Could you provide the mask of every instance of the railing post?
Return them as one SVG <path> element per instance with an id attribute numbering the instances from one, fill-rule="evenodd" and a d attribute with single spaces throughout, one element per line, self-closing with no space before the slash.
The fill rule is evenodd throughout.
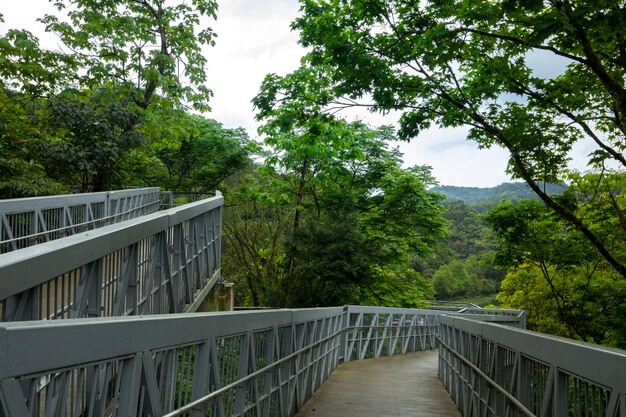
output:
<path id="1" fill-rule="evenodd" d="M 32 236 L 30 239 L 29 245 L 35 245 L 37 242 L 37 235 L 39 227 L 38 222 L 39 218 L 38 213 L 38 209 L 36 209 L 32 211 L 32 215 L 30 225 L 30 233 Z"/>
<path id="2" fill-rule="evenodd" d="M 192 400 L 197 399 L 206 394 L 210 388 L 211 356 L 211 344 L 208 340 L 198 345 L 195 357 L 195 363 L 192 390 Z M 196 407 L 192 410 L 190 416 L 193 417 L 200 417 L 206 415 L 206 405 Z"/>
<path id="3" fill-rule="evenodd" d="M 558 368 L 555 368 L 553 395 L 553 416 L 568 416 L 568 393 L 569 389 L 568 384 L 568 376 L 560 371 Z"/>
<path id="4" fill-rule="evenodd" d="M 345 305 L 342 318 L 342 327 L 343 331 L 341 335 L 340 344 L 340 348 L 343 353 L 340 359 L 340 363 L 349 361 L 348 348 L 348 335 L 350 331 L 349 327 L 350 323 L 350 307 Z"/>
<path id="5" fill-rule="evenodd" d="M 111 213 L 111 206 L 112 202 L 111 199 L 111 195 L 108 191 L 105 196 L 105 198 L 103 210 L 104 210 L 103 217 L 106 219 L 105 224 L 106 225 L 110 224 L 115 223 L 115 219 L 110 219 Z"/>

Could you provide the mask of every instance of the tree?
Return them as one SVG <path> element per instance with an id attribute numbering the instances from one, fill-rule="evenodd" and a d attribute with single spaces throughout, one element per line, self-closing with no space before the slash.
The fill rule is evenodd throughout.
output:
<path id="1" fill-rule="evenodd" d="M 120 185 L 116 178 L 119 170 L 118 162 L 130 149 L 140 147 L 146 139 L 137 128 L 138 114 L 128 108 L 124 102 L 110 97 L 108 89 L 100 89 L 89 93 L 67 90 L 49 99 L 45 102 L 43 111 L 38 115 L 43 125 L 42 130 L 47 131 L 49 139 L 41 145 L 48 160 L 46 171 L 49 176 L 63 183 L 73 185 L 82 192 L 105 191 Z"/>
<path id="2" fill-rule="evenodd" d="M 67 189 L 61 184 L 48 177 L 40 161 L 36 161 L 36 149 L 40 146 L 39 129 L 32 123 L 30 111 L 33 105 L 30 99 L 5 89 L 0 89 L 0 198 L 17 198 L 38 196 L 63 192 Z"/>
<path id="3" fill-rule="evenodd" d="M 362 299 L 361 288 L 366 288 L 373 279 L 371 257 L 376 251 L 368 245 L 367 238 L 358 226 L 357 214 L 353 212 L 343 213 L 330 213 L 326 212 L 319 217 L 310 218 L 287 236 L 286 245 L 290 250 L 294 265 L 292 280 L 292 293 L 288 303 L 294 305 L 311 307 L 322 306 L 333 306 L 347 304 L 358 304 Z"/>
<path id="4" fill-rule="evenodd" d="M 492 260 L 488 259 L 489 252 L 486 256 L 474 256 L 465 260 L 456 259 L 439 267 L 432 277 L 432 283 L 438 300 L 447 300 L 480 295 L 492 295 L 496 293 L 500 283 L 501 275 L 491 264 Z"/>
<path id="5" fill-rule="evenodd" d="M 623 7 L 618 1 L 602 0 L 563 1 L 469 0 L 438 0 L 420 4 L 401 0 L 302 0 L 302 15 L 292 26 L 301 32 L 301 44 L 310 50 L 301 69 L 286 78 L 268 77 L 265 89 L 284 102 L 301 102 L 314 100 L 317 107 L 329 111 L 363 105 L 375 111 L 402 110 L 399 135 L 408 140 L 434 124 L 444 127 L 468 126 L 470 130 L 468 137 L 484 148 L 499 146 L 510 151 L 509 170 L 513 177 L 523 179 L 547 206 L 579 231 L 620 275 L 626 278 L 626 266 L 612 249 L 605 246 L 599 234 L 561 199 L 547 193 L 540 184 L 562 181 L 572 145 L 586 137 L 598 146 L 588 161 L 599 170 L 607 161 L 626 168 L 626 90 L 624 83 L 626 40 L 619 29 L 626 21 Z M 532 54 L 557 56 L 565 69 L 558 76 L 547 78 L 536 73 L 528 62 Z M 305 70 L 318 75 L 315 80 L 298 76 Z M 322 90 L 313 97 L 305 94 L 314 89 L 300 85 L 307 84 Z"/>
<path id="6" fill-rule="evenodd" d="M 226 129 L 217 121 L 197 116 L 183 115 L 179 121 L 183 127 L 180 133 L 183 137 L 177 139 L 169 138 L 155 146 L 157 156 L 167 171 L 167 178 L 162 180 L 162 185 L 172 191 L 191 191 L 202 194 L 216 190 L 223 180 L 246 167 L 250 162 L 246 148 L 249 138 L 244 129 Z"/>
<path id="7" fill-rule="evenodd" d="M 360 122 L 351 122 L 313 113 L 304 118 L 306 111 L 281 108 L 272 111 L 265 125 L 267 151 L 263 165 L 252 177 L 248 177 L 243 201 L 231 199 L 238 213 L 237 218 L 229 219 L 226 227 L 232 253 L 244 264 L 236 275 L 244 277 L 253 301 L 270 302 L 275 306 L 310 306 L 333 305 L 370 300 L 385 301 L 378 295 L 383 281 L 398 293 L 407 290 L 406 303 L 417 306 L 431 286 L 417 274 L 408 272 L 408 260 L 411 253 L 426 253 L 444 235 L 446 222 L 442 217 L 441 196 L 427 191 L 427 185 L 433 181 L 428 168 L 422 167 L 403 169 L 399 152 L 388 149 L 387 141 L 393 138 L 393 131 L 387 127 L 373 129 Z M 424 283 L 427 288 L 413 289 Z"/>
<path id="8" fill-rule="evenodd" d="M 293 208 L 288 205 L 281 195 L 270 192 L 269 181 L 259 175 L 258 166 L 251 166 L 236 185 L 232 184 L 224 190 L 227 204 L 223 219 L 226 247 L 222 263 L 225 275 L 228 279 L 240 284 L 236 293 L 237 305 L 270 306 L 280 306 L 284 299 L 280 284 L 284 276 L 284 261 L 283 240 L 288 230 L 293 214 Z"/>
<path id="9" fill-rule="evenodd" d="M 41 105 L 41 97 L 51 94 L 57 84 L 66 79 L 67 71 L 75 70 L 73 63 L 66 55 L 43 50 L 39 46 L 38 40 L 29 32 L 24 30 L 10 30 L 0 36 L 0 198 L 13 198 L 37 196 L 65 192 L 67 188 L 48 177 L 37 156 L 37 150 L 42 142 L 40 127 L 33 120 L 33 115 Z M 0 13 L 0 22 L 4 21 Z"/>
<path id="10" fill-rule="evenodd" d="M 203 19 L 215 18 L 216 2 L 212 0 L 174 3 L 160 0 L 118 1 L 63 0 L 55 2 L 60 16 L 48 15 L 41 19 L 47 30 L 59 36 L 63 48 L 59 51 L 50 51 L 40 48 L 38 40 L 27 30 L 10 30 L 0 36 L 0 98 L 3 109 L 17 109 L 19 117 L 3 112 L 0 128 L 3 139 L 0 170 L 14 172 L 13 176 L 0 184 L 4 196 L 22 196 L 79 189 L 83 191 L 102 190 L 141 183 L 152 185 L 162 174 L 159 162 L 144 145 L 179 135 L 181 130 L 190 130 L 189 126 L 171 122 L 189 106 L 199 111 L 206 111 L 211 93 L 206 85 L 205 60 L 202 45 L 213 45 L 215 35 Z M 216 177 L 215 172 L 202 172 L 204 187 Z"/>
<path id="11" fill-rule="evenodd" d="M 160 0 L 61 0 L 54 3 L 61 13 L 65 13 L 70 20 L 47 14 L 42 20 L 48 32 L 55 33 L 69 50 L 72 59 L 86 71 L 75 73 L 81 85 L 90 88 L 113 83 L 132 97 L 137 106 L 146 109 L 155 102 L 156 95 L 165 98 L 158 104 L 175 107 L 181 104 L 190 104 L 197 110 L 207 110 L 211 92 L 206 85 L 205 58 L 202 52 L 202 45 L 213 45 L 215 35 L 210 27 L 199 29 L 201 18 L 216 18 L 217 3 L 212 0 L 196 0 L 192 2 L 171 3 Z"/>
<path id="12" fill-rule="evenodd" d="M 490 241 L 489 243 L 490 231 L 488 225 L 475 209 L 467 205 L 460 201 L 452 201 L 445 204 L 446 209 L 445 218 L 451 221 L 452 229 L 450 235 L 445 238 L 444 242 L 452 248 L 457 254 L 459 258 L 464 259 L 490 249 Z"/>
<path id="13" fill-rule="evenodd" d="M 548 210 L 539 201 L 523 201 L 518 204 L 504 203 L 487 214 L 487 220 L 500 240 L 497 258 L 502 265 L 512 268 L 504 281 L 498 299 L 504 307 L 533 309 L 529 323 L 536 329 L 557 331 L 561 334 L 593 342 L 624 346 L 626 330 L 621 319 L 626 303 L 626 284 L 622 277 L 613 269 L 597 250 L 581 233 Z M 604 245 L 614 250 L 620 261 L 626 260 L 626 251 L 623 245 L 625 233 L 609 204 L 599 205 L 602 200 L 618 202 L 618 211 L 624 211 L 624 176 L 619 174 L 603 176 L 612 180 L 598 184 L 599 175 L 593 174 L 578 178 L 565 192 L 564 198 L 568 198 L 571 209 L 597 232 L 602 234 Z M 590 203 L 585 203 L 587 187 L 593 183 L 594 197 Z M 555 316 L 560 326 L 555 325 Z"/>
<path id="14" fill-rule="evenodd" d="M 0 86 L 7 91 L 11 91 L 22 95 L 21 100 L 30 101 L 54 93 L 58 85 L 69 82 L 72 78 L 72 74 L 78 70 L 78 66 L 71 56 L 63 53 L 42 49 L 39 44 L 39 40 L 29 31 L 12 29 L 0 36 Z M 1 13 L 0 22 L 4 22 Z"/>

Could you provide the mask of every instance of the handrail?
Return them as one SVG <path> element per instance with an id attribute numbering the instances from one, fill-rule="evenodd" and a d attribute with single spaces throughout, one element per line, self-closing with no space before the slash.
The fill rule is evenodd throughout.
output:
<path id="1" fill-rule="evenodd" d="M 437 337 L 440 346 L 450 352 L 468 366 L 486 382 L 504 396 L 520 411 L 527 417 L 538 417 L 529 410 L 511 394 L 499 385 L 486 374 L 483 372 L 476 366 L 447 344 Z"/>
<path id="2" fill-rule="evenodd" d="M 215 197 L 151 214 L 0 255 L 0 318 L 4 321 L 113 315 L 164 313 L 182 311 L 183 305 L 191 303 L 196 290 L 200 288 L 221 269 L 221 209 L 224 199 L 219 193 Z"/>
<path id="3" fill-rule="evenodd" d="M 114 220 L 123 216 L 144 208 L 160 204 L 161 202 L 157 201 L 141 205 L 131 209 L 111 215 L 84 222 L 74 224 L 44 231 L 33 234 L 21 236 L 21 237 L 3 240 L 0 244 L 7 244 L 23 240 L 32 239 L 41 236 L 53 233 L 69 230 L 75 228 L 80 228 L 84 226 L 94 225 L 94 224 L 109 220 Z"/>
<path id="4" fill-rule="evenodd" d="M 501 389 L 505 390 L 531 412 L 538 416 L 588 415 L 612 417 L 626 412 L 626 381 L 623 376 L 626 365 L 626 352 L 601 346 L 485 322 L 479 322 L 462 317 L 442 316 L 439 320 L 440 353 L 439 376 L 464 417 L 491 415 L 507 415 L 511 410 L 506 403 L 498 399 Z M 485 384 L 491 385 L 476 368 L 498 385 L 498 395 L 491 395 Z M 467 365 L 468 360 L 473 366 Z"/>
<path id="5" fill-rule="evenodd" d="M 263 375 L 277 366 L 297 357 L 303 353 L 328 341 L 329 341 L 346 332 L 349 329 L 340 329 L 332 334 L 314 342 L 264 367 L 235 381 L 208 394 L 188 404 L 163 416 L 164 417 L 173 417 L 178 416 L 185 412 L 190 411 L 195 408 L 208 402 L 249 381 L 258 376 Z"/>
<path id="6" fill-rule="evenodd" d="M 74 194 L 0 200 L 0 253 L 13 251 L 64 237 L 69 234 L 79 233 L 90 229 L 100 227 L 121 220 L 125 220 L 158 211 L 160 204 L 160 192 L 158 187 L 143 188 L 96 193 Z"/>
<path id="7" fill-rule="evenodd" d="M 0 213 L 10 214 L 22 212 L 26 210 L 57 208 L 64 206 L 106 201 L 107 199 L 116 201 L 125 198 L 155 193 L 157 195 L 161 194 L 159 187 L 147 187 L 145 188 L 136 188 L 132 189 L 90 193 L 70 194 L 10 199 L 0 199 Z"/>

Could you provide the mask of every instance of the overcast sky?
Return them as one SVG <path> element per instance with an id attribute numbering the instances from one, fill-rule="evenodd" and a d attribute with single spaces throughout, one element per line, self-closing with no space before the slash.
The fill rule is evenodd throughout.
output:
<path id="1" fill-rule="evenodd" d="M 299 7 L 297 0 L 221 0 L 219 4 L 218 21 L 209 23 L 218 34 L 217 45 L 213 48 L 207 48 L 209 86 L 215 94 L 211 104 L 213 110 L 207 116 L 217 120 L 227 127 L 245 127 L 251 137 L 257 137 L 253 109 L 250 101 L 256 94 L 264 76 L 269 73 L 286 74 L 296 68 L 304 51 L 297 43 L 298 34 L 290 30 L 290 22 L 297 16 Z M 505 173 L 507 154 L 503 149 L 478 150 L 475 143 L 466 140 L 466 131 L 462 129 L 431 129 L 409 143 L 399 143 L 407 166 L 416 165 L 430 165 L 437 180 L 443 185 L 475 186 L 479 187 L 494 186 L 510 180 Z M 8 28 L 28 28 L 42 38 L 43 45 L 55 46 L 55 40 L 42 35 L 42 28 L 34 19 L 54 10 L 46 0 L 0 0 L 0 12 L 4 13 L 5 23 L 0 25 L 0 31 L 4 32 Z M 393 118 L 387 120 L 365 113 L 344 115 L 349 121 L 358 118 L 373 126 L 384 123 L 395 123 Z M 574 151 L 575 167 L 584 169 L 582 157 L 592 149 L 582 144 Z M 537 64 L 541 66 L 542 57 L 537 57 Z"/>

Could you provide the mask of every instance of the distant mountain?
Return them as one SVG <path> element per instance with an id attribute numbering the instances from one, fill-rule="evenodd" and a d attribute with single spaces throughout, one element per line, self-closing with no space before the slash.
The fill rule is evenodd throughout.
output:
<path id="1" fill-rule="evenodd" d="M 431 190 L 445 194 L 449 201 L 462 201 L 468 205 L 485 207 L 497 204 L 504 200 L 514 201 L 528 199 L 534 199 L 538 198 L 526 183 L 517 182 L 515 183 L 504 183 L 494 187 L 485 188 L 471 187 L 447 186 L 440 186 L 432 188 Z M 561 194 L 564 190 L 564 185 L 554 184 L 546 184 L 546 190 L 548 194 Z"/>

